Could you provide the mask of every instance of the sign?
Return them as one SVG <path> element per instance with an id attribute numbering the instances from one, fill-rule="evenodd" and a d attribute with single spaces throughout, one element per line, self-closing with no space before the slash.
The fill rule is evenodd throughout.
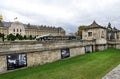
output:
<path id="1" fill-rule="evenodd" d="M 70 53 L 69 49 L 62 49 L 61 52 L 61 57 L 62 59 L 70 57 Z"/>
<path id="2" fill-rule="evenodd" d="M 27 66 L 27 63 L 26 54 L 10 54 L 12 55 L 8 55 L 7 58 L 7 69 L 10 70 L 11 70 L 23 67 Z"/>

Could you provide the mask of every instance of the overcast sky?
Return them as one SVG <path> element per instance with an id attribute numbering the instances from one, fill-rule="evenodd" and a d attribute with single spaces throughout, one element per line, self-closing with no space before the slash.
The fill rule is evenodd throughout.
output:
<path id="1" fill-rule="evenodd" d="M 17 20 L 23 23 L 27 23 L 39 25 L 47 25 L 59 27 L 63 27 L 68 33 L 75 32 L 76 32 L 79 25 L 88 25 L 92 23 L 95 19 L 97 23 L 103 26 L 107 26 L 108 22 L 112 22 L 111 23 L 113 27 L 116 26 L 119 30 L 120 28 L 120 0 L 0 0 L 0 13 L 3 15 L 4 21 L 14 21 L 15 16 L 16 17 L 18 18 Z"/>

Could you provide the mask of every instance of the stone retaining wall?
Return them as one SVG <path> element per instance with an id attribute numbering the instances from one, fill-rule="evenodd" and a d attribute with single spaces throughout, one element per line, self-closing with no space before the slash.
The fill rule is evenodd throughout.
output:
<path id="1" fill-rule="evenodd" d="M 47 63 L 53 62 L 54 61 L 62 59 L 61 58 L 60 50 L 53 50 L 51 51 L 45 51 L 39 52 L 27 53 L 27 64 L 28 66 L 41 65 Z"/>
<path id="2" fill-rule="evenodd" d="M 81 47 L 77 48 L 71 48 L 70 51 L 70 57 L 72 57 L 85 54 L 85 48 L 84 47 Z"/>
<path id="3" fill-rule="evenodd" d="M 0 73 L 1 73 L 9 71 L 8 68 L 8 55 L 13 55 L 17 54 L 17 55 L 21 54 L 26 55 L 27 62 L 26 60 L 27 65 L 25 66 L 29 67 L 37 65 L 41 65 L 47 63 L 53 62 L 58 60 L 63 59 L 62 56 L 62 50 L 68 50 L 66 51 L 69 55 L 70 52 L 70 56 L 66 56 L 68 57 L 72 57 L 85 54 L 86 52 L 86 51 L 85 47 L 88 46 L 90 51 L 91 52 L 96 51 L 95 41 L 77 41 L 71 40 L 73 41 L 49 41 L 39 42 L 35 41 L 31 42 L 14 42 L 4 43 L 0 43 Z M 104 45 L 100 47 L 99 50 L 103 50 L 106 49 L 106 45 L 105 47 Z M 16 61 L 11 60 L 11 62 L 15 63 Z"/>

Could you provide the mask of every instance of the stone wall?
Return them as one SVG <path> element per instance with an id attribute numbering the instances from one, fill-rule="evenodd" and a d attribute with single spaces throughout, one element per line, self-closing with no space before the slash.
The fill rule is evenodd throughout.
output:
<path id="1" fill-rule="evenodd" d="M 62 59 L 61 58 L 60 50 L 52 50 L 50 51 L 45 51 L 39 52 L 27 53 L 27 63 L 28 67 L 31 66 L 37 65 L 41 65 L 47 63 L 53 62 L 54 61 Z"/>
<path id="2" fill-rule="evenodd" d="M 0 73 L 5 72 L 7 69 L 7 61 L 6 58 L 7 60 L 6 56 L 0 56 Z"/>
<path id="3" fill-rule="evenodd" d="M 40 51 L 33 52 L 29 52 L 25 53 L 27 54 L 27 67 L 36 66 L 37 65 L 41 65 L 47 63 L 49 63 L 62 59 L 61 56 L 61 49 L 56 49 L 52 50 L 48 50 Z M 70 52 L 70 57 L 72 57 L 85 54 L 85 48 L 83 47 L 72 47 L 74 48 L 69 48 Z M 4 55 L 6 54 L 0 56 L 0 58 L 1 62 L 0 60 L 0 73 L 3 73 L 9 71 L 8 69 L 7 71 L 7 57 L 6 59 L 7 55 L 8 54 Z M 15 52 L 10 53 L 13 55 Z M 25 52 L 20 52 L 23 53 Z"/>
<path id="4" fill-rule="evenodd" d="M 95 45 L 95 41 L 74 41 L 76 40 L 68 41 L 58 41 L 52 40 L 54 41 L 45 41 L 41 42 L 37 41 L 30 41 L 16 42 L 1 43 L 0 44 L 0 52 L 4 52 L 15 51 L 19 51 L 17 52 L 21 51 L 23 52 L 26 51 L 24 52 L 29 51 L 27 52 L 32 51 L 33 53 L 33 50 L 41 50 L 54 49 L 67 48 L 76 47 L 90 45 Z"/>
<path id="5" fill-rule="evenodd" d="M 108 43 L 108 47 L 113 48 L 120 49 L 120 40 L 109 40 Z"/>
<path id="6" fill-rule="evenodd" d="M 41 65 L 47 63 L 53 62 L 61 59 L 61 49 L 57 50 L 55 50 L 45 51 L 39 52 L 27 53 L 27 64 L 28 66 Z M 70 48 L 70 57 L 75 57 L 76 56 L 85 54 L 85 48 L 83 47 L 79 47 L 75 48 Z M 92 49 L 91 50 L 92 52 Z"/>
<path id="7" fill-rule="evenodd" d="M 116 45 L 116 49 L 120 49 L 120 45 Z"/>
<path id="8" fill-rule="evenodd" d="M 70 55 L 70 57 L 74 57 L 80 55 L 82 55 L 86 53 L 85 50 L 85 48 L 87 45 L 90 51 L 91 52 L 96 51 L 96 48 L 95 41 L 76 41 L 72 40 L 70 41 L 47 41 L 41 42 L 37 41 L 25 42 L 16 42 L 0 43 L 0 71 L 0 73 L 7 71 L 5 72 L 9 71 L 7 69 L 7 55 L 14 54 L 12 55 L 17 54 L 26 54 L 27 58 L 27 67 L 29 67 L 37 65 L 41 65 L 47 63 L 53 62 L 58 60 L 63 59 L 61 53 L 62 51 L 61 50 L 65 49 L 69 49 Z M 99 49 L 99 51 L 106 49 L 106 46 L 104 45 L 99 45 L 98 44 L 97 49 Z"/>
<path id="9" fill-rule="evenodd" d="M 76 48 L 71 48 L 70 51 L 70 57 L 72 57 L 85 54 L 85 48 L 83 47 L 80 47 Z"/>
<path id="10" fill-rule="evenodd" d="M 103 51 L 109 47 L 105 44 L 103 45 L 96 45 L 96 51 Z"/>

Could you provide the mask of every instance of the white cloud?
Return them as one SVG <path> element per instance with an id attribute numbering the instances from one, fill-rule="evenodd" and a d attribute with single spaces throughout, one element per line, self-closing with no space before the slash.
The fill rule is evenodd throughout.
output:
<path id="1" fill-rule="evenodd" d="M 74 32 L 76 31 L 78 26 L 81 25 L 86 25 L 90 24 L 93 20 L 97 20 L 98 23 L 104 26 L 106 26 L 108 22 L 111 22 L 113 26 L 115 26 L 119 28 L 120 30 L 119 24 L 120 18 L 119 20 L 120 14 L 120 1 L 118 0 L 33 0 L 1 0 L 0 3 L 0 11 L 3 15 L 4 16 L 4 20 L 9 21 L 14 21 L 13 18 L 18 17 L 18 20 L 24 23 L 39 24 L 39 25 L 43 24 L 57 26 L 61 26 L 67 30 L 67 32 Z"/>

